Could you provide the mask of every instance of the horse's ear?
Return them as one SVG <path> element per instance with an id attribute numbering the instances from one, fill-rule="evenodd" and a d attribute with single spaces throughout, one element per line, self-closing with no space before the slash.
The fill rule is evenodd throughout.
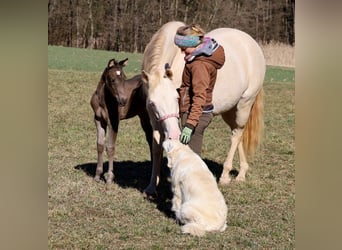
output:
<path id="1" fill-rule="evenodd" d="M 172 80 L 173 72 L 172 73 L 171 68 L 168 62 L 167 64 L 166 62 L 165 67 L 165 71 L 164 78 L 166 78 L 166 77 Z"/>
<path id="2" fill-rule="evenodd" d="M 146 71 L 142 70 L 141 75 L 142 75 L 142 79 L 145 84 L 148 84 L 149 80 L 149 75 Z"/>
<path id="3" fill-rule="evenodd" d="M 166 69 L 165 72 L 164 78 L 166 78 L 166 77 L 170 79 L 171 80 L 172 80 L 173 74 L 172 70 L 170 69 Z"/>
<path id="4" fill-rule="evenodd" d="M 125 59 L 119 62 L 119 65 L 124 66 L 128 65 L 127 64 L 128 58 Z"/>
<path id="5" fill-rule="evenodd" d="M 108 68 L 109 68 L 115 65 L 116 63 L 115 59 L 114 58 L 110 60 L 109 61 L 107 67 Z"/>

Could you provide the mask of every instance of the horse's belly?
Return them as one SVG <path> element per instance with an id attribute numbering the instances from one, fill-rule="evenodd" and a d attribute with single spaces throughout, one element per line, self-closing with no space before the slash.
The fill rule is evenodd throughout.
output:
<path id="1" fill-rule="evenodd" d="M 214 114 L 220 114 L 225 112 L 229 110 L 237 104 L 248 87 L 248 83 L 247 82 L 244 74 L 237 74 L 238 70 L 235 70 L 235 65 L 228 65 L 231 63 L 227 63 L 223 68 L 218 71 L 217 82 L 216 80 L 215 86 L 213 92 L 213 96 Z"/>
<path id="2" fill-rule="evenodd" d="M 223 113 L 229 110 L 235 106 L 238 102 L 240 99 L 242 95 L 242 92 L 224 91 L 218 90 L 221 88 L 216 88 L 216 92 L 214 89 L 213 96 L 214 113 L 215 115 Z"/>

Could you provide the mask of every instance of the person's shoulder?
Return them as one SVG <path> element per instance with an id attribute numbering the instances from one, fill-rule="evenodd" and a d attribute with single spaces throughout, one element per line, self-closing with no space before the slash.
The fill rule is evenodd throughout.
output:
<path id="1" fill-rule="evenodd" d="M 197 58 L 190 63 L 188 65 L 189 68 L 201 68 L 206 67 L 206 66 L 209 62 L 205 56 L 198 56 Z"/>

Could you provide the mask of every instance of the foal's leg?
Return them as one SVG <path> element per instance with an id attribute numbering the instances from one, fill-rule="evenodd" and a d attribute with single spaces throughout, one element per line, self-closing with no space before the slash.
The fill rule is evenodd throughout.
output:
<path id="1" fill-rule="evenodd" d="M 105 140 L 106 130 L 106 125 L 103 124 L 102 125 L 100 120 L 95 119 L 95 123 L 97 130 L 97 151 L 98 155 L 97 160 L 96 174 L 95 175 L 94 180 L 98 182 L 100 179 L 101 174 L 102 176 L 103 170 L 103 156 Z"/>
<path id="2" fill-rule="evenodd" d="M 108 124 L 108 142 L 106 150 L 107 150 L 108 160 L 108 175 L 106 179 L 106 184 L 108 185 L 112 183 L 114 178 L 113 165 L 115 148 L 115 144 L 117 135 L 117 132 L 114 131 L 111 125 L 112 124 Z"/>
<path id="3" fill-rule="evenodd" d="M 152 153 L 153 133 L 153 129 L 151 125 L 149 117 L 147 112 L 146 112 L 139 114 L 140 122 L 140 123 L 144 131 L 146 139 L 148 143 L 150 152 L 150 158 L 152 162 Z"/>

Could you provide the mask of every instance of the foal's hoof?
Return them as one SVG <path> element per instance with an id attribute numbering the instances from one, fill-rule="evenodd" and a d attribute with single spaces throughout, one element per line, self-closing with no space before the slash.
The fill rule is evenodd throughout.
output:
<path id="1" fill-rule="evenodd" d="M 111 185 L 113 183 L 114 179 L 114 175 L 112 174 L 108 174 L 106 178 L 106 185 Z"/>
<path id="2" fill-rule="evenodd" d="M 110 190 L 111 184 L 112 183 L 106 183 L 105 187 L 105 191 L 106 191 Z"/>
<path id="3" fill-rule="evenodd" d="M 112 182 L 113 184 L 113 179 L 107 179 L 106 182 L 106 186 L 109 186 L 107 187 L 111 186 Z"/>
<path id="4" fill-rule="evenodd" d="M 100 176 L 95 176 L 94 179 L 94 181 L 99 182 L 100 182 Z"/>

